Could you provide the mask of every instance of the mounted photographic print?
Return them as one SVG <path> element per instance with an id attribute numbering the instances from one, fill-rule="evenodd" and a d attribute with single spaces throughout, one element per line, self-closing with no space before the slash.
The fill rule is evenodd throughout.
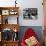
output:
<path id="1" fill-rule="evenodd" d="M 38 14 L 38 9 L 36 8 L 27 8 L 23 9 L 23 18 L 26 19 L 37 20 Z"/>

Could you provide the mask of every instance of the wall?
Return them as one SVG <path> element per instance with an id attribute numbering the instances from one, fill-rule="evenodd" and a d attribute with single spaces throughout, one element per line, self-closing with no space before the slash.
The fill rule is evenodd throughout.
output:
<path id="1" fill-rule="evenodd" d="M 43 26 L 43 11 L 42 0 L 28 0 L 30 1 L 26 0 L 17 0 L 17 2 L 20 7 L 19 11 L 20 9 L 19 13 L 20 17 L 19 15 L 19 22 L 20 26 Z M 36 20 L 24 20 L 23 17 L 23 8 L 37 8 L 38 10 L 38 19 Z M 6 0 L 0 0 L 0 6 L 3 6 L 1 7 L 6 6 L 14 6 L 15 5 L 14 1 L 16 0 L 8 0 L 10 1 Z"/>
<path id="2" fill-rule="evenodd" d="M 13 2 L 16 0 L 0 0 L 0 6 L 3 7 L 7 7 L 14 6 L 15 3 Z"/>
<path id="3" fill-rule="evenodd" d="M 18 0 L 18 3 L 20 3 L 21 8 L 20 6 L 21 12 L 20 10 L 21 14 L 20 12 L 20 19 L 19 17 L 20 23 L 20 25 L 23 26 L 43 26 L 43 11 L 42 0 L 31 0 L 27 1 L 29 0 L 23 0 L 25 1 L 21 0 L 21 1 Z M 36 20 L 24 20 L 23 17 L 23 9 L 25 8 L 37 8 L 38 10 L 38 19 Z"/>
<path id="4" fill-rule="evenodd" d="M 44 7 L 44 26 L 46 26 L 46 0 L 44 0 L 44 3 L 43 1 L 44 5 L 43 4 Z"/>

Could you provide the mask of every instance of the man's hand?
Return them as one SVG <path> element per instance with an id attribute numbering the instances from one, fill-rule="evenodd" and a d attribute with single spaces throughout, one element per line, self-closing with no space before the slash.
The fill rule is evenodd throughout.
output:
<path id="1" fill-rule="evenodd" d="M 38 41 L 37 40 L 34 36 L 31 37 L 25 40 L 25 42 L 27 45 L 28 46 L 35 46 L 36 45 Z"/>

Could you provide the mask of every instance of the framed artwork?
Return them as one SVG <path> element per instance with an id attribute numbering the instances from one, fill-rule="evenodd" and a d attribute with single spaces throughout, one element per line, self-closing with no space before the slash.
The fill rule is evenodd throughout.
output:
<path id="1" fill-rule="evenodd" d="M 2 10 L 2 15 L 9 15 L 9 10 Z"/>
<path id="2" fill-rule="evenodd" d="M 26 19 L 37 20 L 38 14 L 38 9 L 36 8 L 27 8 L 23 9 L 23 18 Z"/>

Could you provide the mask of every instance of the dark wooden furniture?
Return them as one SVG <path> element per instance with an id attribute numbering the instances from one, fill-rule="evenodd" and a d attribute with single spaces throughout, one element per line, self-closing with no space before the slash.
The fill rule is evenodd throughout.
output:
<path id="1" fill-rule="evenodd" d="M 14 31 L 14 32 L 18 32 L 19 30 L 19 21 L 18 20 L 19 14 L 18 9 L 19 11 L 19 7 L 0 7 L 0 28 L 1 36 L 0 40 L 1 38 L 0 45 L 1 46 L 18 46 L 19 39 L 14 41 L 15 40 L 10 40 L 8 41 L 2 40 L 2 33 L 5 28 L 8 28 Z M 11 24 L 13 23 L 9 24 L 7 16 L 8 18 L 9 16 L 14 17 L 12 16 L 16 17 L 16 23 L 15 23 Z M 5 18 L 6 18 L 6 19 L 5 20 Z M 15 31 L 15 29 L 16 29 L 16 30 Z"/>
<path id="2" fill-rule="evenodd" d="M 2 42 L 0 40 L 0 46 L 2 46 Z"/>
<path id="3" fill-rule="evenodd" d="M 4 41 L 6 42 L 2 42 L 3 46 L 18 46 L 18 41 Z"/>

